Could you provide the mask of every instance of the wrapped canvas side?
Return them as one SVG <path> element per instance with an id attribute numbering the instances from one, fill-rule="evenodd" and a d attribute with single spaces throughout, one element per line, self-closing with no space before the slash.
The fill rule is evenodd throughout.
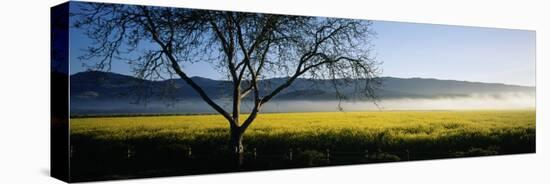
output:
<path id="1" fill-rule="evenodd" d="M 51 102 L 51 162 L 51 176 L 69 183 L 70 179 L 69 142 L 69 74 L 69 3 L 65 3 L 51 8 L 51 68 L 50 78 L 51 82 L 50 96 Z"/>

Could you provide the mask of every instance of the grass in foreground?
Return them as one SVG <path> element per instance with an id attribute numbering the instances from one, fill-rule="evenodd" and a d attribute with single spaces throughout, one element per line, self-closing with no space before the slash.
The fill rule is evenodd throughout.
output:
<path id="1" fill-rule="evenodd" d="M 261 114 L 245 134 L 244 142 L 248 157 L 248 161 L 253 169 L 262 169 L 357 163 L 441 158 L 535 152 L 535 111 L 511 111 L 418 111 L 350 112 L 290 113 Z M 74 148 L 75 154 L 74 161 L 83 165 L 93 156 L 96 162 L 105 159 L 109 161 L 132 158 L 153 170 L 161 168 L 171 162 L 174 168 L 181 168 L 183 164 L 188 166 L 186 173 L 200 172 L 215 171 L 227 164 L 219 157 L 225 157 L 229 135 L 228 123 L 220 115 L 193 115 L 189 116 L 114 117 L 75 118 L 71 120 L 71 144 Z M 192 161 L 200 162 L 209 160 L 210 168 L 194 168 Z M 294 152 L 294 158 L 289 157 L 290 152 Z M 83 169 L 89 172 L 94 169 Z"/>

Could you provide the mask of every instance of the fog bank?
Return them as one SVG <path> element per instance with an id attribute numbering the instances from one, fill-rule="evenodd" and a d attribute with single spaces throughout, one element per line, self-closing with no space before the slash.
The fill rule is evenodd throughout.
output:
<path id="1" fill-rule="evenodd" d="M 535 98 L 534 94 L 517 93 L 504 93 L 499 95 L 491 94 L 473 94 L 468 96 L 454 97 L 420 98 L 381 99 L 375 102 L 371 101 L 340 101 L 336 100 L 318 101 L 296 100 L 278 100 L 270 101 L 262 107 L 262 112 L 313 112 L 338 111 L 338 103 L 343 108 L 342 111 L 362 111 L 385 110 L 455 110 L 512 109 L 531 109 L 535 108 Z M 173 102 L 157 101 L 146 103 L 134 104 L 123 100 L 118 101 L 71 101 L 71 115 L 110 114 L 181 114 L 214 113 L 216 112 L 204 102 L 199 100 L 184 100 Z M 217 100 L 218 104 L 229 111 L 231 108 L 231 100 Z M 242 107 L 242 113 L 249 112 L 253 105 L 251 102 L 243 102 Z"/>

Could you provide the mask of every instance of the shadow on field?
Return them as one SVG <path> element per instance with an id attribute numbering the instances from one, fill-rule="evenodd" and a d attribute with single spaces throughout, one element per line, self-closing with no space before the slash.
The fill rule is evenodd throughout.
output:
<path id="1" fill-rule="evenodd" d="M 249 139 L 245 145 L 245 157 L 243 166 L 237 166 L 233 156 L 226 145 L 228 140 L 222 139 L 208 139 L 186 143 L 160 138 L 136 139 L 119 141 L 94 139 L 90 137 L 75 135 L 71 136 L 71 177 L 73 182 L 100 180 L 122 179 L 203 174 L 229 172 L 266 170 L 341 165 L 434 159 L 529 153 L 535 152 L 534 129 L 523 134 L 502 133 L 497 136 L 465 135 L 434 140 L 424 140 L 413 142 L 391 142 L 381 136 L 379 140 L 367 141 L 361 141 L 354 137 L 338 136 L 338 144 L 318 144 L 312 140 L 294 140 L 294 142 L 280 138 L 274 139 Z M 320 142 L 333 143 L 337 140 L 328 139 Z"/>

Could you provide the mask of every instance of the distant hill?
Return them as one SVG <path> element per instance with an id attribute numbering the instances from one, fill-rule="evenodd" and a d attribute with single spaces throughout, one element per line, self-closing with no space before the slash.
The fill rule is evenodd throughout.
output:
<path id="1" fill-rule="evenodd" d="M 155 99 L 161 97 L 181 99 L 199 99 L 199 97 L 191 87 L 184 81 L 180 79 L 174 79 L 162 81 L 148 81 L 129 76 L 114 73 L 94 71 L 76 73 L 71 76 L 71 100 L 96 100 L 129 99 L 146 96 Z M 488 83 L 416 78 L 405 78 L 383 77 L 379 80 L 383 83 L 376 91 L 377 96 L 382 99 L 407 98 L 429 98 L 452 97 L 462 97 L 474 94 L 499 95 L 505 93 L 522 93 L 534 95 L 535 91 L 534 87 Z M 291 86 L 279 94 L 275 99 L 280 100 L 330 100 L 337 99 L 335 89 L 330 81 L 324 80 L 297 79 Z M 198 84 L 214 99 L 229 98 L 231 93 L 230 82 L 199 77 L 191 77 Z M 339 88 L 340 93 L 353 99 L 363 99 L 359 92 L 360 85 L 351 85 Z M 273 78 L 260 81 L 263 89 L 270 89 L 259 92 L 264 94 L 284 82 L 287 78 Z M 362 81 L 352 81 L 358 83 Z"/>
<path id="2" fill-rule="evenodd" d="M 214 113 L 211 107 L 206 104 L 186 82 L 180 79 L 173 79 L 161 81 L 151 81 L 114 73 L 94 71 L 72 74 L 70 80 L 70 115 L 120 114 L 165 113 Z M 517 108 L 530 107 L 534 106 L 535 88 L 523 86 L 435 79 L 381 77 L 382 86 L 374 91 L 382 102 L 383 108 L 396 109 L 425 109 L 466 108 Z M 297 79 L 290 87 L 283 91 L 261 110 L 265 112 L 335 111 L 338 101 L 336 93 L 331 81 L 323 80 Z M 193 81 L 200 85 L 205 92 L 224 109 L 231 109 L 231 82 L 222 80 L 215 80 L 199 77 L 192 77 Z M 347 110 L 355 110 L 376 109 L 370 101 L 365 101 L 364 96 L 360 95 L 361 81 L 355 79 L 350 86 L 338 88 L 339 92 L 347 97 L 345 101 Z M 259 81 L 262 90 L 260 95 L 264 95 L 287 80 L 287 78 L 273 78 Z M 249 94 L 249 99 L 245 99 L 242 108 L 245 113 L 252 105 Z"/>

